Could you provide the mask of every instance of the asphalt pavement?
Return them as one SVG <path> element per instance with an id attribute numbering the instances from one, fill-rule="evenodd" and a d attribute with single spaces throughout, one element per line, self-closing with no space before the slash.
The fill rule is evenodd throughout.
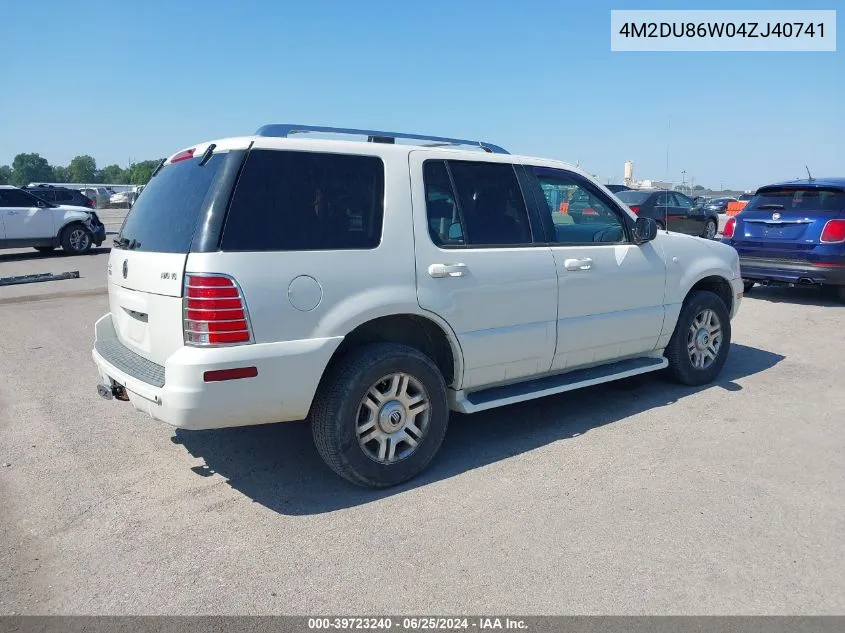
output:
<path id="1" fill-rule="evenodd" d="M 333 475 L 318 459 L 305 423 L 205 432 L 177 432 L 95 392 L 97 377 L 90 353 L 94 320 L 107 311 L 106 296 L 79 296 L 0 306 L 0 532 L 0 614 L 486 614 L 832 614 L 845 612 L 845 391 L 842 387 L 845 370 L 845 308 L 810 290 L 755 289 L 734 323 L 734 345 L 718 383 L 705 388 L 681 388 L 647 376 L 469 416 L 454 416 L 441 453 L 423 477 L 400 488 L 376 492 L 358 489 Z"/>

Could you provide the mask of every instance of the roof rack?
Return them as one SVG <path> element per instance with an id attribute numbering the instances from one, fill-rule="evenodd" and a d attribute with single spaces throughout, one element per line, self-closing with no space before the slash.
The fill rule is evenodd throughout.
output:
<path id="1" fill-rule="evenodd" d="M 272 124 L 263 126 L 256 131 L 257 136 L 286 138 L 296 133 L 312 132 L 368 136 L 368 142 L 373 142 L 393 144 L 397 138 L 402 139 L 410 139 L 434 143 L 438 146 L 447 145 L 465 145 L 478 147 L 489 153 L 509 154 L 509 152 L 502 147 L 482 141 L 432 136 L 409 133 L 403 133 L 369 130 L 289 124 Z"/>

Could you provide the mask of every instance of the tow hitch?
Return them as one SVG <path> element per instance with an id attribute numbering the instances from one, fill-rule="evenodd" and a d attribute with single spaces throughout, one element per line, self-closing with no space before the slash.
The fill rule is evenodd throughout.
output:
<path id="1" fill-rule="evenodd" d="M 110 400 L 113 398 L 122 401 L 128 401 L 129 399 L 125 389 L 122 385 L 116 384 L 112 384 L 111 386 L 103 384 L 98 384 L 97 389 L 98 395 L 105 399 Z"/>

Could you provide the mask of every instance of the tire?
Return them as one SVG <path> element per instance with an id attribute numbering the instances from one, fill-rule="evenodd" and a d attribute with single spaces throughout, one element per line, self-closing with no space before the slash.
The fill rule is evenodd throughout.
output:
<path id="1" fill-rule="evenodd" d="M 749 294 L 756 284 L 755 282 L 751 281 L 743 281 L 744 294 Z"/>
<path id="2" fill-rule="evenodd" d="M 91 249 L 93 242 L 93 235 L 84 225 L 77 223 L 68 225 L 62 232 L 61 237 L 61 243 L 63 251 L 76 255 L 87 253 Z"/>
<path id="3" fill-rule="evenodd" d="M 845 303 L 845 286 L 838 286 L 837 285 L 836 290 L 837 297 L 840 302 Z"/>
<path id="4" fill-rule="evenodd" d="M 410 480 L 426 468 L 440 448 L 448 425 L 449 413 L 444 379 L 433 361 L 414 348 L 394 343 L 378 343 L 356 349 L 340 359 L 322 380 L 311 409 L 310 418 L 315 445 L 321 457 L 334 472 L 356 485 L 373 488 L 386 488 Z M 428 408 L 414 417 L 408 415 L 409 409 L 402 406 L 398 399 L 391 399 L 389 384 L 395 388 L 397 383 L 380 379 L 404 375 L 406 390 L 398 389 L 399 393 L 427 396 Z M 402 439 L 403 432 L 417 443 L 415 448 Z M 390 461 L 390 446 L 393 446 L 395 461 Z M 369 398 L 368 394 L 377 392 L 378 398 Z M 401 458 L 400 451 L 410 453 Z M 394 430 L 387 434 L 385 426 Z M 380 436 L 366 442 L 373 435 Z"/>
<path id="5" fill-rule="evenodd" d="M 36 251 L 37 251 L 41 253 L 49 253 L 54 251 L 56 247 L 50 246 L 37 246 L 39 247 L 34 247 Z"/>
<path id="6" fill-rule="evenodd" d="M 664 354 L 668 361 L 667 374 L 672 381 L 689 386 L 697 386 L 711 383 L 720 372 L 727 358 L 731 340 L 731 329 L 730 316 L 727 308 L 719 296 L 709 291 L 696 291 L 687 297 L 682 308 L 676 327 Z M 718 345 L 712 344 L 713 333 L 701 334 L 702 328 L 696 328 L 700 334 L 693 335 L 693 322 L 709 311 L 718 321 L 720 336 Z M 704 357 L 704 367 L 694 367 L 692 355 L 698 360 Z M 704 354 L 712 355 L 713 348 L 716 348 L 715 358 L 710 358 Z M 703 343 L 707 352 L 700 348 Z M 694 345 L 693 351 L 688 347 Z"/>
<path id="7" fill-rule="evenodd" d="M 659 231 L 660 230 L 665 230 L 665 226 L 663 222 L 661 221 L 656 221 L 656 223 Z"/>
<path id="8" fill-rule="evenodd" d="M 716 237 L 718 230 L 718 226 L 716 222 L 712 219 L 708 219 L 705 224 L 705 226 L 701 236 L 706 239 L 713 239 Z"/>

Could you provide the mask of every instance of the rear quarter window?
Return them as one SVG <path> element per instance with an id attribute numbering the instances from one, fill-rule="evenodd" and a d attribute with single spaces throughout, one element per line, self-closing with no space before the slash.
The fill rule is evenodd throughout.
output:
<path id="1" fill-rule="evenodd" d="M 280 251 L 374 249 L 380 244 L 383 219 L 384 187 L 384 165 L 379 157 L 370 156 L 258 149 L 250 151 L 235 189 L 224 227 L 221 248 L 226 251 Z"/>

